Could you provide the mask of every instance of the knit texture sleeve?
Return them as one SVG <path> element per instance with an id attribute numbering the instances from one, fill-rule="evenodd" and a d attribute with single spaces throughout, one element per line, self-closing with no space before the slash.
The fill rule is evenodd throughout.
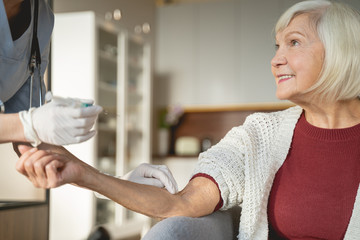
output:
<path id="1" fill-rule="evenodd" d="M 244 147 L 244 143 L 243 139 L 246 138 L 246 133 L 241 125 L 240 127 L 235 127 L 227 133 L 225 137 L 217 144 L 205 152 L 200 154 L 199 158 L 199 162 L 193 174 L 201 173 L 208 174 L 215 180 L 219 187 L 223 201 L 223 205 L 221 210 L 225 210 L 237 205 L 241 205 L 242 197 L 244 190 L 244 154 L 245 156 Z"/>

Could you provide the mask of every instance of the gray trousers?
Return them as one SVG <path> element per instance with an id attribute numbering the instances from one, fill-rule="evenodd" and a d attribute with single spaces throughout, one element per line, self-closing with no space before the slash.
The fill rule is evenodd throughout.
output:
<path id="1" fill-rule="evenodd" d="M 198 218 L 182 217 L 172 217 L 161 221 L 154 225 L 146 235 L 141 240 L 214 240 L 233 240 L 237 239 L 240 214 L 240 208 L 236 207 L 226 211 L 218 211 L 207 216 Z"/>

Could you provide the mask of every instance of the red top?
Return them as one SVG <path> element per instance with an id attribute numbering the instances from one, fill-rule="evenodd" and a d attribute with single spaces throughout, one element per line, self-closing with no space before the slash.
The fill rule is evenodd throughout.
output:
<path id="1" fill-rule="evenodd" d="M 341 129 L 322 129 L 310 125 L 302 114 L 295 128 L 292 143 L 287 158 L 277 173 L 271 191 L 268 204 L 268 215 L 270 230 L 270 239 L 343 239 L 350 220 L 360 180 L 360 124 L 349 128 Z"/>

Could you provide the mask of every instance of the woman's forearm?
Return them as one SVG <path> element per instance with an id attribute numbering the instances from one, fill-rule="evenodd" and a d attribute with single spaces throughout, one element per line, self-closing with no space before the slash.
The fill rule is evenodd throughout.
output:
<path id="1" fill-rule="evenodd" d="M 117 203 L 129 209 L 148 216 L 159 219 L 167 218 L 173 216 L 181 216 L 198 217 L 210 214 L 218 203 L 220 199 L 219 191 L 215 183 L 206 178 L 199 177 L 193 180 L 180 192 L 176 194 L 170 194 L 167 190 L 153 186 L 135 183 L 110 176 L 100 172 L 96 169 L 80 160 L 63 148 L 59 149 L 53 146 L 48 146 L 51 148 L 44 148 L 60 154 L 65 154 L 71 161 L 68 163 L 74 163 L 74 166 L 67 166 L 67 170 L 78 169 L 79 174 L 68 174 L 75 175 L 74 180 L 68 179 L 68 182 L 75 184 L 77 186 L 97 192 L 107 197 Z"/>
<path id="2" fill-rule="evenodd" d="M 198 217 L 210 214 L 218 203 L 220 199 L 220 193 L 215 183 L 207 178 L 202 177 L 198 177 L 194 179 L 180 192 L 174 195 L 165 190 L 152 186 L 134 183 L 104 174 L 74 156 L 63 148 L 44 145 L 40 147 L 44 150 L 32 149 L 27 146 L 20 146 L 19 150 L 22 155 L 17 163 L 17 170 L 28 178 L 36 187 L 47 188 L 54 188 L 66 184 L 71 184 L 97 192 L 110 199 L 129 209 L 151 217 L 161 219 L 173 216 L 181 216 Z"/>
<path id="3" fill-rule="evenodd" d="M 91 189 L 106 196 L 123 206 L 131 210 L 156 218 L 164 218 L 175 215 L 187 214 L 182 211 L 185 207 L 181 207 L 182 199 L 177 195 L 173 195 L 169 193 L 166 190 L 155 187 L 138 184 L 101 174 L 99 175 L 97 180 L 107 184 L 93 185 L 94 189 Z M 171 209 L 175 205 L 179 206 L 174 209 Z"/>
<path id="4" fill-rule="evenodd" d="M 78 184 L 78 185 L 95 191 L 109 198 L 123 206 L 129 209 L 157 219 L 167 218 L 173 216 L 181 216 L 198 217 L 210 214 L 214 209 L 220 198 L 218 190 L 215 184 L 206 178 L 197 178 L 190 182 L 184 190 L 174 195 L 163 189 L 152 186 L 134 183 L 116 178 L 91 170 L 91 173 L 86 176 L 86 180 Z"/>

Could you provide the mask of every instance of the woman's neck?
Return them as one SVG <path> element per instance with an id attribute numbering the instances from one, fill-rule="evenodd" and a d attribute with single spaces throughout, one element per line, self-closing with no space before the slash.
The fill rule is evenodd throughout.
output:
<path id="1" fill-rule="evenodd" d="M 354 100 L 339 101 L 332 103 L 328 103 L 314 104 L 310 103 L 304 104 L 298 104 L 305 109 L 305 116 L 307 121 L 314 126 L 322 128 L 334 129 L 339 128 L 346 128 L 351 127 L 360 123 L 360 99 L 352 99 Z"/>

